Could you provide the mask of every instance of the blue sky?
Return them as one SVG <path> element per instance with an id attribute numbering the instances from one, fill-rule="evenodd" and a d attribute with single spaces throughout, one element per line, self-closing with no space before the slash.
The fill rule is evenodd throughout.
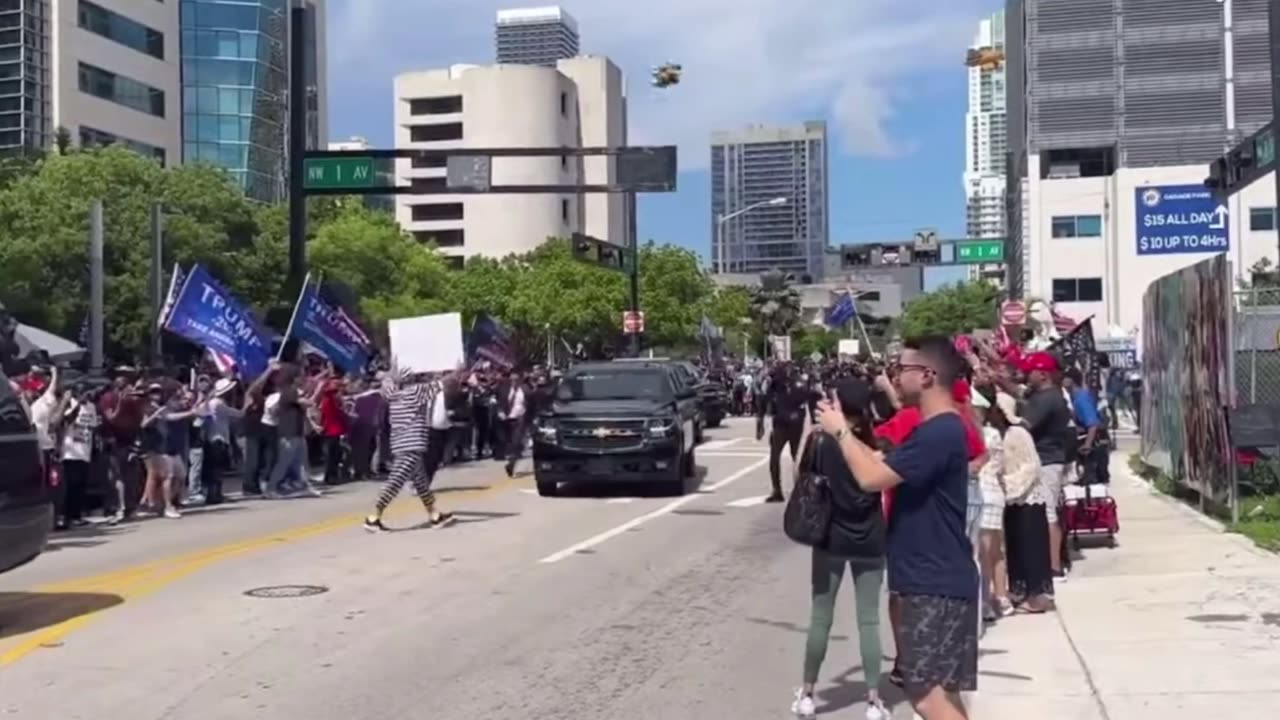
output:
<path id="1" fill-rule="evenodd" d="M 999 0 L 645 0 L 567 0 L 561 3 L 579 22 L 583 53 L 608 55 L 627 75 L 633 135 L 638 143 L 679 145 L 681 171 L 677 193 L 642 196 L 639 237 L 683 245 L 706 257 L 709 247 L 708 139 L 712 130 L 752 124 L 827 119 L 831 135 L 831 239 L 832 243 L 904 240 L 917 228 L 936 227 L 948 238 L 963 234 L 964 205 L 961 182 L 966 73 L 961 61 L 979 18 L 1001 6 Z M 381 146 L 392 145 L 392 78 L 399 72 L 465 63 L 492 63 L 492 23 L 496 8 L 550 3 L 482 0 L 329 0 L 328 32 L 331 140 L 360 135 Z M 649 67 L 668 59 L 684 64 L 685 82 L 666 92 L 647 85 Z M 941 269 L 930 274 L 930 286 L 956 275 Z"/>

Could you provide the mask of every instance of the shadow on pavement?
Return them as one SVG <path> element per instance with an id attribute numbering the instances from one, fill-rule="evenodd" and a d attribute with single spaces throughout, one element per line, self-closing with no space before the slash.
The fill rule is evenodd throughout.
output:
<path id="1" fill-rule="evenodd" d="M 58 593 L 0 592 L 0 639 L 28 633 L 119 605 L 125 601 L 119 595 L 99 593 Z"/>

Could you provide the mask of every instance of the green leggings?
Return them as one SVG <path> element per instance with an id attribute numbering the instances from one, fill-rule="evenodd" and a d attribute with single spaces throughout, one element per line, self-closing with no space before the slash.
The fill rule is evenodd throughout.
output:
<path id="1" fill-rule="evenodd" d="M 817 682 L 821 665 L 826 655 L 833 619 L 837 594 L 849 560 L 815 548 L 812 554 L 812 611 L 807 639 L 804 666 L 804 683 L 809 684 Z M 865 682 L 870 689 L 878 688 L 881 674 L 880 596 L 883 579 L 883 569 L 852 572 L 854 587 L 859 646 Z"/>

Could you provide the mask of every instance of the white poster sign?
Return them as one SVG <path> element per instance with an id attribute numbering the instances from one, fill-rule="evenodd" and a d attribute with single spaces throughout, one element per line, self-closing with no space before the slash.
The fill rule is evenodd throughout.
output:
<path id="1" fill-rule="evenodd" d="M 838 342 L 838 354 L 843 357 L 858 357 L 860 350 L 860 341 L 856 339 L 840 339 Z"/>
<path id="2" fill-rule="evenodd" d="M 435 315 L 389 320 L 388 327 L 392 359 L 396 368 L 415 373 L 452 371 L 461 366 L 465 359 L 461 315 L 457 313 L 444 313 Z"/>

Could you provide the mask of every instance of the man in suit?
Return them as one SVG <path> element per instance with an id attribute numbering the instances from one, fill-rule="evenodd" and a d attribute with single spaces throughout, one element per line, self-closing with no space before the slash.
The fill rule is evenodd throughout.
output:
<path id="1" fill-rule="evenodd" d="M 512 370 L 507 380 L 499 386 L 497 396 L 498 418 L 502 428 L 503 443 L 507 460 L 506 471 L 509 477 L 514 476 L 515 465 L 521 457 L 524 449 L 529 405 L 529 400 L 523 377 L 518 370 Z"/>

